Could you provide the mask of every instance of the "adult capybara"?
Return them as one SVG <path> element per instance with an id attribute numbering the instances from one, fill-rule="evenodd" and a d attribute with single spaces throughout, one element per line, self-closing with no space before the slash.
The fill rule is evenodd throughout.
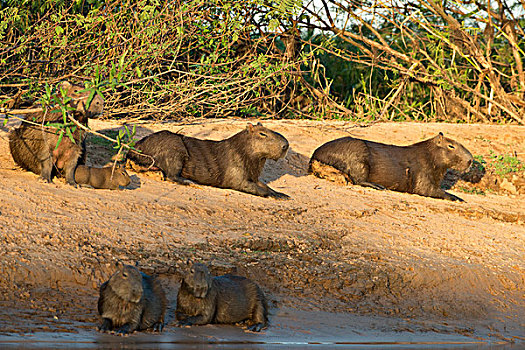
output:
<path id="1" fill-rule="evenodd" d="M 115 167 L 111 166 L 100 168 L 84 166 L 85 165 L 78 165 L 75 171 L 75 182 L 79 185 L 85 185 L 90 186 L 96 189 L 113 189 L 111 190 L 119 189 L 121 185 L 124 187 L 130 184 L 131 180 L 129 175 L 123 166 L 119 166 Z"/>
<path id="2" fill-rule="evenodd" d="M 358 185 L 372 187 L 378 189 L 386 189 L 417 194 L 429 197 L 463 201 L 460 198 L 442 190 L 440 184 L 448 168 L 454 169 L 462 172 L 468 170 L 474 160 L 471 153 L 459 143 L 440 134 L 430 139 L 407 146 L 397 146 L 349 137 L 340 138 L 326 143 L 315 150 L 310 160 L 309 172 L 320 177 L 324 176 L 326 164 L 340 171 L 347 181 Z"/>
<path id="3" fill-rule="evenodd" d="M 246 321 L 249 330 L 257 332 L 267 326 L 268 322 L 267 302 L 263 293 L 256 283 L 244 277 L 231 275 L 229 274 L 212 278 L 206 265 L 197 263 L 191 267 L 189 272 L 183 279 L 177 297 L 176 317 L 180 325 L 202 325 L 211 323 L 220 324 L 231 324 Z"/>
<path id="4" fill-rule="evenodd" d="M 37 125 L 24 122 L 17 128 L 11 131 L 9 135 L 9 142 L 10 150 L 14 160 L 20 167 L 38 174 L 47 182 L 52 182 L 53 176 L 63 172 L 68 184 L 75 185 L 74 175 L 76 166 L 85 151 L 84 142 L 84 133 L 78 126 L 72 133 L 73 141 L 64 134 L 58 148 L 57 145 L 59 138 L 55 128 L 45 127 L 45 123 L 63 123 L 63 116 L 55 109 L 27 115 L 25 119 L 29 122 L 36 123 Z M 83 91 L 84 87 L 80 85 L 75 85 L 68 82 L 63 82 L 59 85 L 71 99 L 68 104 L 73 109 L 70 113 L 80 124 L 87 125 L 89 119 L 103 112 L 104 100 L 97 93 L 87 107 L 89 91 Z"/>
<path id="5" fill-rule="evenodd" d="M 199 139 L 167 131 L 160 131 L 150 135 L 138 141 L 135 148 L 143 154 L 131 151 L 127 157 L 142 166 L 154 166 L 160 168 L 165 178 L 183 184 L 189 184 L 191 180 L 201 184 L 224 188 L 228 188 L 260 196 L 282 199 L 290 198 L 285 194 L 275 191 L 259 180 L 266 159 L 276 160 L 285 156 L 289 146 L 288 141 L 280 134 L 264 127 L 259 122 L 256 126 L 248 123 L 246 129 L 225 140 L 217 141 Z"/>
<path id="6" fill-rule="evenodd" d="M 99 328 L 101 332 L 113 331 L 120 335 L 128 334 L 138 330 L 152 329 L 155 331 L 162 331 L 164 324 L 164 319 L 167 302 L 163 289 L 158 280 L 141 272 L 135 267 L 128 265 L 120 265 L 118 271 L 111 276 L 109 280 L 102 284 L 100 288 L 100 296 L 98 302 L 98 310 L 103 320 Z"/>

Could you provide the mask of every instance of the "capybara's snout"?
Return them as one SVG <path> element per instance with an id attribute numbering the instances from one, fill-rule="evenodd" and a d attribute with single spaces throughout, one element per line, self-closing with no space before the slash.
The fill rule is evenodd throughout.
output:
<path id="1" fill-rule="evenodd" d="M 461 171 L 466 173 L 467 172 L 470 170 L 474 160 L 473 157 L 470 152 L 466 149 L 464 149 L 464 153 L 463 164 L 463 169 L 458 169 Z"/>
<path id="2" fill-rule="evenodd" d="M 285 138 L 282 146 L 282 150 L 280 158 L 283 158 L 286 154 L 289 148 L 289 144 L 287 140 Z"/>
<path id="3" fill-rule="evenodd" d="M 470 169 L 473 163 L 473 159 L 469 159 L 467 163 L 467 171 Z"/>

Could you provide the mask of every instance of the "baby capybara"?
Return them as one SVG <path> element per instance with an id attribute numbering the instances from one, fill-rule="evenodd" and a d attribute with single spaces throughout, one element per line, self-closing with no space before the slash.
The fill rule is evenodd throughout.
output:
<path id="1" fill-rule="evenodd" d="M 82 165 L 78 165 L 75 171 L 75 182 L 79 185 L 83 185 L 92 187 L 96 189 L 110 189 L 115 190 L 120 188 L 120 186 L 126 187 L 132 182 L 129 175 L 123 166 L 116 166 L 118 167 L 109 166 L 101 168 L 91 167 Z"/>

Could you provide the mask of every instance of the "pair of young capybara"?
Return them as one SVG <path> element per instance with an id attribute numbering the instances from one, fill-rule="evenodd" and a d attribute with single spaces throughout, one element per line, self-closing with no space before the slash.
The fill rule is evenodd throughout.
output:
<path id="1" fill-rule="evenodd" d="M 222 141 L 203 140 L 164 130 L 149 135 L 137 142 L 135 149 L 128 153 L 128 158 L 146 169 L 160 169 L 166 179 L 182 184 L 196 183 L 223 188 L 228 188 L 260 196 L 287 199 L 288 195 L 275 191 L 259 180 L 266 159 L 276 160 L 285 156 L 289 146 L 285 136 L 264 127 L 259 123 L 255 125 L 249 124 L 244 130 Z M 327 178 L 340 175 L 349 183 L 380 189 L 386 189 L 451 200 L 462 200 L 440 188 L 440 184 L 448 168 L 466 172 L 473 162 L 472 154 L 460 143 L 445 137 L 440 133 L 433 138 L 407 146 L 397 146 L 349 137 L 340 138 L 326 143 L 314 151 L 309 164 L 309 172 L 317 176 Z M 38 112 L 25 119 L 32 120 L 32 124 L 24 123 L 10 133 L 9 140 L 10 150 L 15 161 L 19 166 L 40 175 L 46 182 L 51 182 L 53 174 L 63 174 L 70 185 L 89 185 L 95 188 L 107 188 L 114 189 L 130 184 L 129 176 L 123 167 L 92 168 L 84 166 L 85 148 L 82 131 L 79 127 L 73 132 L 72 139 L 64 136 L 57 147 L 59 137 L 54 130 L 43 128 L 44 122 L 58 122 L 62 120 L 62 114 Z M 73 109 L 72 115 L 80 124 L 87 126 L 88 118 L 102 112 L 104 100 L 96 94 L 88 107 L 87 102 L 89 94 L 80 86 L 64 82 L 62 87 L 71 98 L 70 105 Z"/>
<path id="2" fill-rule="evenodd" d="M 257 284 L 247 278 L 228 274 L 212 278 L 206 265 L 195 262 L 183 279 L 177 295 L 176 317 L 179 326 L 203 325 L 211 323 L 228 324 L 245 322 L 249 330 L 258 332 L 268 325 L 267 301 L 264 294 Z M 137 331 L 150 329 L 159 332 L 163 329 L 167 303 L 166 297 L 162 287 L 158 280 L 154 277 L 146 275 L 133 266 L 127 265 L 120 265 L 118 270 L 106 282 L 101 285 L 98 303 L 98 311 L 102 318 L 102 323 L 98 329 L 103 332 L 113 332 L 120 335 L 124 335 Z"/>

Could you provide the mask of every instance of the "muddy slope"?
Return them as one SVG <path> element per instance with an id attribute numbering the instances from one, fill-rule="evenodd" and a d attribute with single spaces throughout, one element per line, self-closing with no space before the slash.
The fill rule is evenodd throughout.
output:
<path id="1" fill-rule="evenodd" d="M 269 121 L 264 124 L 288 137 L 291 147 L 286 159 L 267 162 L 262 179 L 272 187 L 293 197 L 291 201 L 276 201 L 232 191 L 201 186 L 182 186 L 140 173 L 131 173 L 133 182 L 129 189 L 118 191 L 72 188 L 59 179 L 51 185 L 38 182 L 37 175 L 17 169 L 9 154 L 6 133 L 10 125 L 0 132 L 0 286 L 4 332 L 24 332 L 49 329 L 67 331 L 92 330 L 98 321 L 95 307 L 98 286 L 111 274 L 115 260 L 139 264 L 145 272 L 158 273 L 174 302 L 181 272 L 188 258 L 207 261 L 215 274 L 234 272 L 256 279 L 270 296 L 274 310 L 285 307 L 415 320 L 430 330 L 480 337 L 519 341 L 524 337 L 525 301 L 525 197 L 519 190 L 519 177 L 516 193 L 487 191 L 484 196 L 458 191 L 459 181 L 450 191 L 467 201 L 455 203 L 407 194 L 338 185 L 306 174 L 308 158 L 317 146 L 334 138 L 348 135 L 397 144 L 408 144 L 433 136 L 440 131 L 464 144 L 475 155 L 514 153 L 523 159 L 525 146 L 525 127 L 399 123 L 361 127 L 341 122 Z M 220 139 L 241 131 L 246 121 L 216 120 L 185 124 L 143 124 L 138 129 L 139 137 L 164 128 L 203 138 Z M 102 140 L 90 138 L 88 164 L 103 165 L 111 159 L 107 145 Z M 92 128 L 111 134 L 119 126 L 110 122 L 90 121 Z M 173 302 L 167 319 L 172 320 Z M 176 329 L 171 322 L 165 331 Z"/>

